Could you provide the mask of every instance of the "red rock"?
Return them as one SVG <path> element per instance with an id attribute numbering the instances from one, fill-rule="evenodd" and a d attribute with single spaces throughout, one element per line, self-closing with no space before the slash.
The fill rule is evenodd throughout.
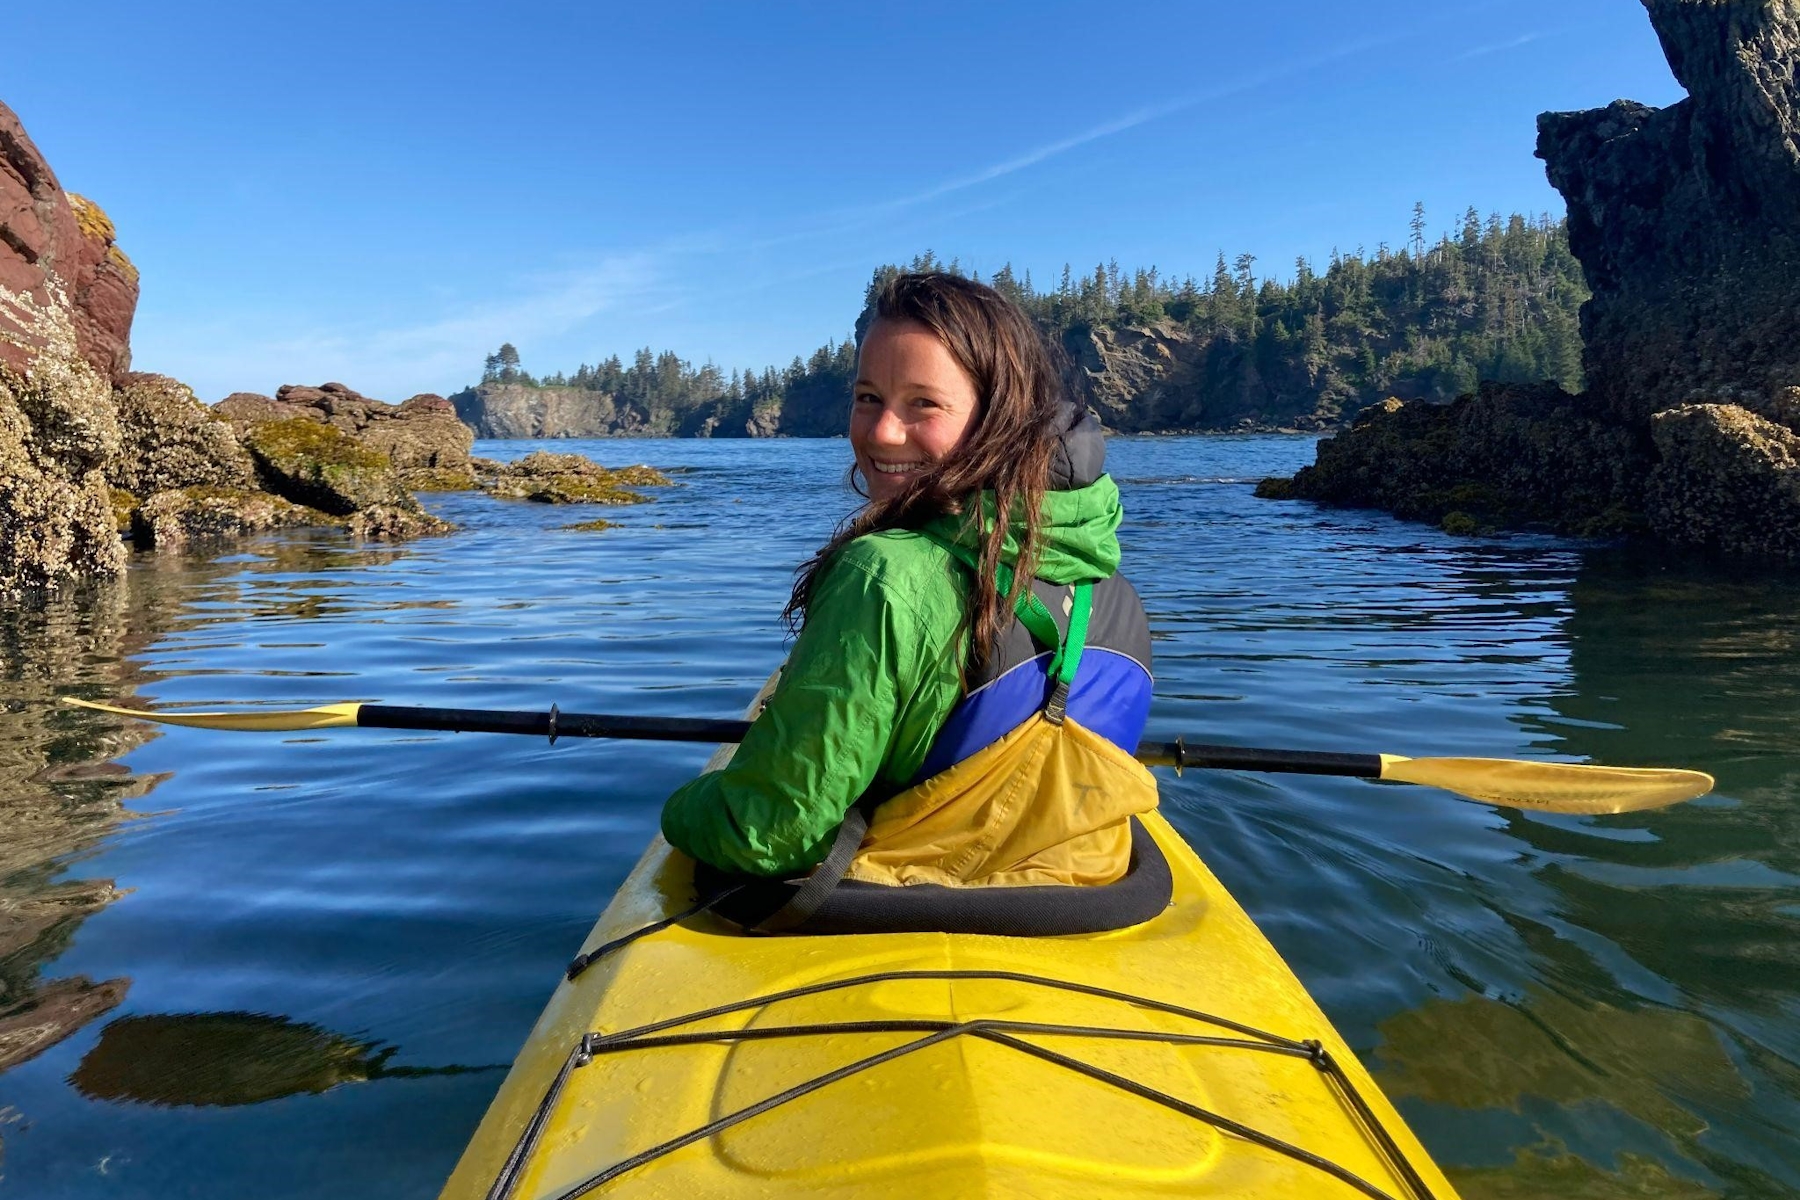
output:
<path id="1" fill-rule="evenodd" d="M 117 245 L 114 227 L 100 206 L 63 189 L 12 109 L 0 102 L 0 286 L 44 306 L 53 303 L 52 287 L 59 287 L 70 308 L 80 354 L 108 381 L 130 369 L 129 336 L 138 293 L 138 273 Z M 39 347 L 28 330 L 1 305 L 0 362 L 23 374 L 28 370 Z"/>

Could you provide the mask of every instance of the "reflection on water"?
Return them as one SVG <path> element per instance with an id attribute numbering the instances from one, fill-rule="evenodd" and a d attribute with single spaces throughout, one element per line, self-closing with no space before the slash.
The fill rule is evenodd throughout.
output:
<path id="1" fill-rule="evenodd" d="M 160 601 L 152 578 L 134 606 L 124 584 L 104 584 L 42 604 L 8 608 L 0 624 L 0 831 L 0 1049 L 0 1071 L 28 1060 L 120 1003 L 130 984 L 124 977 L 95 981 L 80 974 L 44 979 L 42 967 L 63 953 L 83 919 L 112 902 L 120 894 L 109 879 L 64 879 L 64 864 L 101 840 L 124 815 L 126 803 L 146 795 L 160 778 L 139 775 L 109 760 L 155 733 L 101 725 L 55 704 L 57 696 L 86 688 L 97 693 L 130 694 L 129 655 L 150 641 L 168 616 L 169 604 Z"/>
<path id="2" fill-rule="evenodd" d="M 7 715 L 0 725 L 0 1054 L 7 1180 L 30 1195 L 433 1195 L 499 1081 L 496 1073 L 436 1065 L 510 1061 L 572 949 L 655 827 L 659 801 L 704 760 L 707 748 L 352 731 L 280 738 L 147 728 L 49 705 L 60 694 L 167 704 L 379 702 L 733 716 L 780 658 L 788 571 L 821 541 L 842 509 L 841 443 L 688 443 L 577 446 L 608 462 L 647 460 L 683 468 L 681 481 L 601 535 L 561 532 L 569 512 L 458 495 L 432 499 L 464 532 L 406 547 L 357 547 L 328 530 L 261 538 L 218 560 L 140 560 L 123 586 L 0 617 Z M 1528 815 L 1352 780 L 1191 772 L 1163 780 L 1164 808 L 1268 932 L 1469 1197 L 1800 1197 L 1800 637 L 1792 578 L 1740 576 L 1531 537 L 1463 542 L 1376 516 L 1254 500 L 1245 481 L 1290 471 L 1311 456 L 1310 442 L 1252 437 L 1115 441 L 1110 452 L 1127 499 L 1127 561 L 1157 632 L 1157 697 L 1149 736 L 1302 748 L 1559 758 L 1699 768 L 1718 776 L 1718 796 L 1664 811 L 1597 818 Z M 821 496 L 817 509 L 761 520 L 769 496 Z"/>
<path id="3" fill-rule="evenodd" d="M 221 1107 L 262 1103 L 300 1094 L 319 1094 L 345 1084 L 380 1079 L 456 1073 L 503 1068 L 391 1068 L 388 1064 L 398 1048 L 330 1032 L 317 1026 L 266 1014 L 227 1012 L 130 1016 L 109 1022 L 68 1081 L 89 1099 L 169 1106 Z"/>
<path id="4" fill-rule="evenodd" d="M 1750 578 L 1695 565 L 1676 568 L 1623 551 L 1589 553 L 1567 594 L 1568 679 L 1542 709 L 1524 710 L 1519 723 L 1564 754 L 1622 765 L 1680 764 L 1716 775 L 1716 797 L 1670 809 L 1593 821 L 1506 814 L 1506 827 L 1542 893 L 1497 909 L 1505 930 L 1482 938 L 1491 948 L 1511 941 L 1508 966 L 1458 974 L 1472 990 L 1397 1014 L 1381 1025 L 1382 1080 L 1394 1095 L 1474 1114 L 1461 1120 L 1427 1113 L 1427 1126 L 1506 1129 L 1517 1153 L 1512 1162 L 1455 1173 L 1468 1196 L 1792 1196 L 1800 1186 L 1800 940 L 1800 675 L 1800 622 L 1789 607 L 1795 580 L 1779 573 Z"/>

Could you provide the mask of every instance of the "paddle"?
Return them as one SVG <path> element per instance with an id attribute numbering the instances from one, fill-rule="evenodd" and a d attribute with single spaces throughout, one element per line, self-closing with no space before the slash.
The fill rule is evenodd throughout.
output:
<path id="1" fill-rule="evenodd" d="M 1181 740 L 1141 743 L 1135 756 L 1145 765 L 1347 776 L 1434 786 L 1470 799 L 1503 806 L 1572 814 L 1607 814 L 1661 807 L 1706 794 L 1715 782 L 1707 773 L 1667 768 L 1633 768 L 1482 758 L 1413 758 L 1383 754 L 1352 754 L 1191 744 Z M 717 743 L 740 742 L 751 724 L 744 720 L 645 717 L 561 712 L 553 706 L 548 712 L 412 707 L 343 703 L 302 710 L 181 713 L 137 711 L 64 696 L 67 704 L 165 724 L 225 730 L 294 732 L 339 727 L 528 734 L 549 737 L 589 737 Z"/>

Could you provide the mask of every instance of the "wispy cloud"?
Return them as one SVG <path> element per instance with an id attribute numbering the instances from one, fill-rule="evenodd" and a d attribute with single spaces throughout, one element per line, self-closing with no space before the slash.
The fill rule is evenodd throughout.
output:
<path id="1" fill-rule="evenodd" d="M 507 339 L 518 343 L 551 341 L 626 305 L 635 316 L 667 311 L 692 302 L 696 290 L 683 286 L 680 260 L 759 251 L 794 242 L 821 242 L 891 223 L 904 211 L 932 206 L 928 222 L 934 226 L 1028 195 L 1022 188 L 948 209 L 934 207 L 942 199 L 993 183 L 1088 146 L 1188 111 L 1244 97 L 1262 89 L 1419 35 L 1413 27 L 1346 43 L 1208 88 L 1141 106 L 887 200 L 805 214 L 774 228 L 758 222 L 734 222 L 675 235 L 649 246 L 619 251 L 588 265 L 517 279 L 508 297 L 442 306 L 438 316 L 385 323 L 360 318 L 275 334 L 234 323 L 139 331 L 139 357 L 145 368 L 174 370 L 209 399 L 243 387 L 271 388 L 280 382 L 340 378 L 369 393 L 395 399 L 421 388 L 448 389 L 469 376 L 474 355 Z M 1533 33 L 1463 52 L 1455 62 L 1515 48 L 1543 36 Z M 853 260 L 852 247 L 843 245 L 828 266 L 816 261 L 797 276 L 823 274 Z M 792 272 L 774 272 L 736 290 L 745 292 L 792 280 Z"/>
<path id="2" fill-rule="evenodd" d="M 1288 60 L 1280 67 L 1248 76 L 1218 87 L 1180 96 L 1117 116 L 1070 135 L 1021 152 L 971 172 L 941 182 L 914 193 L 870 205 L 858 211 L 875 214 L 918 205 L 1016 173 L 1079 148 L 1126 132 L 1144 125 L 1204 105 L 1238 97 L 1287 78 L 1367 53 L 1415 35 L 1412 31 L 1398 31 L 1390 34 L 1357 40 L 1305 58 Z"/>
<path id="3" fill-rule="evenodd" d="M 1516 48 L 1540 39 L 1545 35 L 1540 31 L 1525 34 L 1506 41 L 1478 46 L 1454 56 L 1448 61 L 1459 62 Z"/>
<path id="4" fill-rule="evenodd" d="M 470 373 L 474 355 L 508 340 L 522 342 L 553 338 L 605 313 L 629 304 L 635 313 L 654 312 L 673 303 L 660 256 L 642 251 L 610 256 L 592 265 L 522 280 L 511 296 L 469 304 L 431 318 L 387 324 L 359 320 L 352 326 L 319 324 L 301 331 L 270 335 L 225 324 L 141 332 L 136 357 L 146 368 L 172 370 L 208 399 L 246 388 L 270 389 L 282 382 L 319 382 L 337 378 L 371 394 L 394 400 L 421 389 L 450 387 Z"/>

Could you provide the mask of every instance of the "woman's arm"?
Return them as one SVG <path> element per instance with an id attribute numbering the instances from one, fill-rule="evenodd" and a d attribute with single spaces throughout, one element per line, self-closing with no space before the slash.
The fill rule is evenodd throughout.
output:
<path id="1" fill-rule="evenodd" d="M 669 842 L 690 855 L 725 870 L 776 877 L 809 869 L 822 859 L 846 811 L 877 781 L 897 789 L 912 777 L 958 693 L 953 645 L 961 618 L 940 601 L 957 599 L 946 581 L 922 596 L 899 580 L 879 545 L 847 545 L 820 584 L 777 687 L 726 769 L 699 776 L 673 793 L 663 809 L 662 829 Z"/>

